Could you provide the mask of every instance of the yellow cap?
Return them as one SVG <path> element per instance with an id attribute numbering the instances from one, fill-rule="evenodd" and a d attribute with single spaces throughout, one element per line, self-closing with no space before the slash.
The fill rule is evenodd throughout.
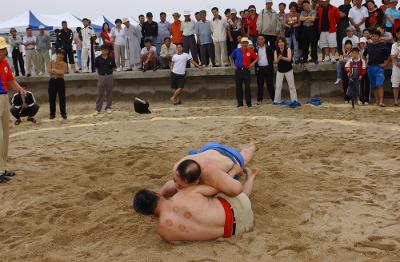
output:
<path id="1" fill-rule="evenodd" d="M 240 42 L 249 42 L 249 39 L 246 37 L 242 37 Z"/>
<path id="2" fill-rule="evenodd" d="M 4 49 L 9 47 L 9 45 L 7 43 L 5 38 L 4 37 L 0 37 L 0 49 Z"/>

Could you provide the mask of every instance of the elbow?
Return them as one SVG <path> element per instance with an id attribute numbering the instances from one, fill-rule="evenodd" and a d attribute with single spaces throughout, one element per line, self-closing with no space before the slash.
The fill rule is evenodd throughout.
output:
<path id="1" fill-rule="evenodd" d="M 243 191 L 243 187 L 241 183 L 239 182 L 236 186 L 231 188 L 232 189 L 228 190 L 229 191 L 224 193 L 230 197 L 234 197 L 242 193 Z"/>

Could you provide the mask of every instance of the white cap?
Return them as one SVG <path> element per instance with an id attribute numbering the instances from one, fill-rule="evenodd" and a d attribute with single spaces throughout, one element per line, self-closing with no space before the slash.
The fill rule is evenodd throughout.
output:
<path id="1" fill-rule="evenodd" d="M 45 29 L 45 26 L 44 25 L 40 25 L 39 28 L 40 29 Z"/>
<path id="2" fill-rule="evenodd" d="M 273 1 L 271 0 L 267 0 L 264 2 L 269 3 L 273 3 Z"/>
<path id="3" fill-rule="evenodd" d="M 129 18 L 124 18 L 122 22 L 125 23 L 129 22 Z"/>
<path id="4" fill-rule="evenodd" d="M 367 39 L 365 37 L 361 37 L 359 42 L 362 43 L 367 43 Z"/>
<path id="5" fill-rule="evenodd" d="M 233 8 L 229 11 L 232 13 L 233 13 L 237 14 L 237 10 Z"/>
<path id="6" fill-rule="evenodd" d="M 183 12 L 184 16 L 190 16 L 191 14 L 191 12 L 189 11 L 185 11 Z"/>

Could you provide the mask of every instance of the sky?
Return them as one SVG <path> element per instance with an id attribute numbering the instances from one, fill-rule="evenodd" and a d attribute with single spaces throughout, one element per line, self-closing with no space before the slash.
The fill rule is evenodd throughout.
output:
<path id="1" fill-rule="evenodd" d="M 265 0 L 144 0 L 119 0 L 115 1 L 103 0 L 66 0 L 62 1 L 46 0 L 11 0 L 13 1 L 0 0 L 5 2 L 2 7 L 7 7 L 7 5 L 12 5 L 12 8 L 1 8 L 0 17 L 1 22 L 16 16 L 30 9 L 34 12 L 45 14 L 56 14 L 69 12 L 81 18 L 86 17 L 91 19 L 95 19 L 102 15 L 108 17 L 113 20 L 116 18 L 130 17 L 135 18 L 140 14 L 144 14 L 148 11 L 152 11 L 156 21 L 161 11 L 165 11 L 168 16 L 168 20 L 172 20 L 171 14 L 176 11 L 182 14 L 184 10 L 189 10 L 193 13 L 203 9 L 210 11 L 213 6 L 219 7 L 221 14 L 227 8 L 236 8 L 238 11 L 246 8 L 251 4 L 256 5 L 258 11 L 265 7 Z M 275 0 L 274 5 L 275 9 L 281 1 L 289 4 L 290 0 Z M 342 3 L 342 0 L 331 0 L 332 3 Z"/>

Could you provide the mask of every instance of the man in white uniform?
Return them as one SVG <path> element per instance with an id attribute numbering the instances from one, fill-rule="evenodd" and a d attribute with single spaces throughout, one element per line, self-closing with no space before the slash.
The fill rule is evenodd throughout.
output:
<path id="1" fill-rule="evenodd" d="M 84 73 L 88 73 L 92 72 L 91 64 L 93 57 L 92 59 L 91 48 L 91 41 L 95 34 L 94 30 L 89 26 L 89 21 L 86 17 L 82 20 L 84 27 L 81 32 L 82 32 L 82 72 Z M 88 67 L 88 58 L 90 62 Z"/>

